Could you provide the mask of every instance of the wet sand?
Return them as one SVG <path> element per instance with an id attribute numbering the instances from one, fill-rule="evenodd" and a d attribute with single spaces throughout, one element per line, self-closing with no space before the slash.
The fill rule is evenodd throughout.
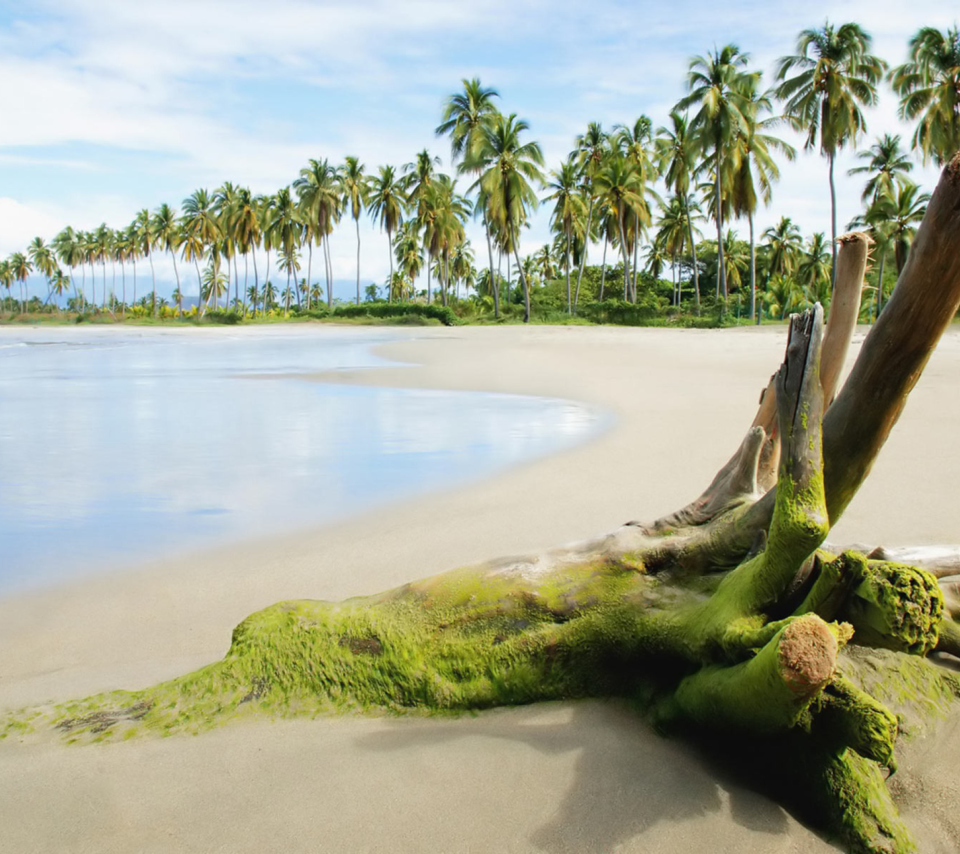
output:
<path id="1" fill-rule="evenodd" d="M 704 331 L 575 327 L 417 329 L 409 341 L 387 345 L 382 354 L 417 365 L 324 376 L 317 380 L 537 394 L 587 401 L 614 414 L 613 428 L 569 452 L 520 466 L 490 479 L 388 508 L 335 526 L 235 544 L 160 563 L 0 599 L 0 709 L 75 697 L 115 688 L 140 688 L 222 657 L 234 626 L 248 613 L 287 598 L 336 599 L 373 592 L 473 561 L 584 539 L 632 519 L 654 519 L 694 498 L 737 446 L 753 415 L 759 393 L 783 356 L 785 328 Z M 686 746 L 659 738 L 616 703 L 578 702 L 504 710 L 456 719 L 333 718 L 242 723 L 205 734 L 73 748 L 55 744 L 0 743 L 0 851 L 430 851 L 663 852 L 716 851 L 813 852 L 834 850 L 773 803 L 735 784 Z M 832 541 L 895 545 L 960 542 L 960 386 L 960 333 L 951 330 L 940 345 L 868 481 L 830 537 Z M 956 851 L 960 731 L 952 725 L 937 740 L 917 745 L 905 774 L 905 814 L 926 851 Z"/>

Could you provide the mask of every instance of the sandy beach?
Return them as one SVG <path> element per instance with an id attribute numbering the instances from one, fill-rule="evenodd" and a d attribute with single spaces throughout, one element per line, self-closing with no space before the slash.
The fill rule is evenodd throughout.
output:
<path id="1" fill-rule="evenodd" d="M 582 400 L 613 415 L 611 428 L 572 450 L 514 468 L 494 478 L 397 505 L 329 527 L 248 542 L 0 599 L 0 709 L 152 684 L 209 663 L 225 654 L 233 627 L 248 614 L 284 598 L 337 599 L 374 592 L 471 562 L 587 538 L 634 519 L 654 519 L 695 497 L 741 441 L 766 381 L 782 359 L 786 327 L 708 331 L 579 327 L 419 328 L 377 352 L 412 365 L 318 376 L 317 381 L 531 394 Z M 0 742 L 0 852 L 248 851 L 611 852 L 815 852 L 836 850 L 763 796 L 735 784 L 686 745 L 660 738 L 617 703 L 579 702 L 509 709 L 454 719 L 344 717 L 243 723 L 201 735 L 69 748 L 57 743 Z M 960 387 L 960 330 L 951 329 L 940 343 L 865 486 L 831 535 L 831 542 L 900 545 L 960 542 Z M 932 740 L 908 746 L 901 769 L 903 815 L 926 853 L 960 851 L 960 721 L 951 721 Z M 857 332 L 850 364 L 864 336 Z"/>

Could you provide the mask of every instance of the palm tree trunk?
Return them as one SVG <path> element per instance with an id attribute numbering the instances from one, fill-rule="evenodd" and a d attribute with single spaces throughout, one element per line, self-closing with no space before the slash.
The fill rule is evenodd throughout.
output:
<path id="1" fill-rule="evenodd" d="M 81 262 L 82 280 L 81 287 L 82 303 L 79 307 L 82 314 L 85 309 L 86 296 L 85 289 L 85 265 L 82 260 Z"/>
<path id="2" fill-rule="evenodd" d="M 176 262 L 176 253 L 171 249 L 171 256 L 173 263 L 177 283 L 178 303 L 178 315 L 182 317 L 182 293 L 178 270 Z"/>
<path id="3" fill-rule="evenodd" d="M 568 315 L 572 315 L 572 301 L 570 275 L 571 254 L 570 250 L 571 246 L 570 232 L 568 226 L 566 237 L 565 272 L 566 270 L 566 285 L 567 303 Z"/>
<path id="4" fill-rule="evenodd" d="M 832 264 L 831 279 L 832 291 L 835 286 L 836 280 L 837 248 L 836 238 L 837 236 L 836 213 L 836 196 L 834 174 L 835 151 L 828 152 L 829 174 L 829 181 L 831 197 L 831 220 L 832 250 Z"/>
<path id="5" fill-rule="evenodd" d="M 608 236 L 605 228 L 604 233 L 604 237 L 602 257 L 602 264 L 599 297 L 599 301 L 603 302 L 605 279 L 606 259 L 608 240 Z"/>
<path id="6" fill-rule="evenodd" d="M 623 259 L 623 271 L 624 299 L 625 302 L 629 301 L 629 252 L 626 244 L 623 218 L 622 214 L 618 216 L 618 223 L 620 236 L 621 252 Z"/>
<path id="7" fill-rule="evenodd" d="M 361 247 L 359 225 L 359 217 L 355 218 L 357 238 L 357 268 L 356 291 L 356 304 L 360 306 L 360 267 Z"/>
<path id="8" fill-rule="evenodd" d="M 756 260 L 753 213 L 749 211 L 748 215 L 750 243 L 750 319 L 754 321 L 756 314 Z"/>
<path id="9" fill-rule="evenodd" d="M 427 303 L 430 304 L 432 300 L 431 299 L 431 254 L 428 249 L 427 256 Z"/>
<path id="10" fill-rule="evenodd" d="M 327 236 L 324 236 L 323 243 L 326 282 L 327 286 L 327 300 L 328 308 L 332 310 L 332 267 Z"/>
<path id="11" fill-rule="evenodd" d="M 446 308 L 448 303 L 447 296 L 447 289 L 449 285 L 449 261 L 448 252 L 444 249 L 443 256 L 443 278 L 441 285 L 442 305 Z M 358 292 L 358 305 L 359 303 L 359 290 Z"/>
<path id="12" fill-rule="evenodd" d="M 489 226 L 484 213 L 484 226 L 488 250 L 490 273 L 490 281 L 494 304 L 495 318 L 499 319 L 499 292 L 496 280 L 493 261 L 492 242 Z"/>
<path id="13" fill-rule="evenodd" d="M 715 147 L 715 216 L 717 227 L 718 278 L 716 296 L 719 300 L 721 292 L 725 301 L 727 297 L 727 287 L 722 234 L 722 188 L 720 171 L 721 163 L 721 145 L 718 138 Z"/>
<path id="14" fill-rule="evenodd" d="M 256 259 L 256 245 L 252 243 L 251 248 L 252 258 L 254 267 L 255 279 L 253 301 L 253 317 L 256 318 L 259 298 L 259 288 L 258 271 Z"/>
<path id="15" fill-rule="evenodd" d="M 195 265 L 198 278 L 198 313 L 201 318 L 204 316 L 209 298 L 209 293 L 206 300 L 204 299 L 202 291 L 202 278 L 199 265 L 198 258 L 194 256 Z M 155 298 L 155 289 L 154 291 L 154 300 Z"/>
<path id="16" fill-rule="evenodd" d="M 689 197 L 685 196 L 685 203 L 689 236 L 691 248 L 694 289 L 695 311 L 699 317 L 700 311 L 699 277 L 698 266 L 692 221 L 689 208 Z"/>
<path id="17" fill-rule="evenodd" d="M 125 284 L 125 266 L 122 260 L 121 262 L 122 295 L 121 317 L 125 318 L 126 299 Z"/>
<path id="18" fill-rule="evenodd" d="M 388 251 L 390 275 L 387 290 L 387 297 L 388 303 L 392 302 L 392 293 L 394 276 L 392 236 L 391 231 L 388 227 L 387 231 L 388 241 Z"/>
<path id="19" fill-rule="evenodd" d="M 157 315 L 156 286 L 154 264 L 153 266 L 152 253 L 148 253 L 148 258 L 150 265 L 153 291 L 152 294 L 152 308 L 154 319 Z"/>
<path id="20" fill-rule="evenodd" d="M 878 283 L 875 302 L 876 319 L 879 319 L 883 304 L 883 280 L 886 252 L 886 244 L 881 244 L 879 265 L 878 270 Z"/>
<path id="21" fill-rule="evenodd" d="M 525 310 L 524 317 L 524 323 L 529 323 L 530 317 L 530 296 L 528 284 L 520 263 L 517 246 L 517 242 L 514 238 L 513 243 L 514 253 L 523 289 Z"/>
<path id="22" fill-rule="evenodd" d="M 638 258 L 639 236 L 639 222 L 637 214 L 634 211 L 634 229 L 633 252 L 632 289 L 632 301 L 635 305 L 637 301 L 637 276 Z"/>
<path id="23" fill-rule="evenodd" d="M 592 186 L 591 188 L 590 195 L 584 240 L 584 244 L 579 266 L 576 287 L 576 295 L 574 299 L 574 311 L 575 311 L 578 300 L 587 254 L 587 248 L 589 244 L 590 234 L 590 228 L 592 220 L 592 213 L 594 202 L 592 194 Z"/>
<path id="24" fill-rule="evenodd" d="M 245 278 L 243 295 L 242 306 L 242 316 L 245 318 L 247 314 L 247 297 L 248 283 L 249 261 L 249 253 L 244 252 L 245 272 Z"/>
<path id="25" fill-rule="evenodd" d="M 312 251 L 313 241 L 312 236 L 308 235 L 308 263 L 307 286 L 307 307 L 309 311 L 312 306 L 311 294 L 312 288 Z"/>
<path id="26" fill-rule="evenodd" d="M 137 288 L 137 257 L 135 252 L 132 257 L 133 269 L 133 297 L 132 304 L 136 306 Z"/>

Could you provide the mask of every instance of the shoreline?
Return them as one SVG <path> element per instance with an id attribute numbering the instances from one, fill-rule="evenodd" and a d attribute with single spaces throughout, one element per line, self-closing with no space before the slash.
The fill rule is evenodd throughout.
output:
<path id="1" fill-rule="evenodd" d="M 82 579 L 54 589 L 0 600 L 0 708 L 152 684 L 222 657 L 232 629 L 246 615 L 283 598 L 339 599 L 370 593 L 474 561 L 585 539 L 635 518 L 652 519 L 695 498 L 738 445 L 753 415 L 757 396 L 782 357 L 786 327 L 702 331 L 597 327 L 460 327 L 410 330 L 414 340 L 379 345 L 374 352 L 417 364 L 313 375 L 316 381 L 534 394 L 600 405 L 617 416 L 612 429 L 557 454 L 524 463 L 486 479 L 322 528 L 209 550 L 124 574 Z M 318 829 L 330 850 L 689 851 L 699 841 L 730 850 L 835 851 L 762 797 L 725 780 L 685 745 L 657 738 L 615 703 L 577 702 L 504 710 L 456 720 L 367 718 L 269 721 L 227 727 L 197 738 L 146 739 L 101 749 L 0 743 L 0 821 L 27 850 L 164 850 L 164 840 L 180 850 L 244 850 L 270 849 L 278 838 L 297 851 Z M 960 407 L 953 385 L 960 372 L 960 334 L 951 329 L 941 343 L 867 483 L 830 539 L 890 545 L 957 542 L 959 457 L 950 444 Z M 270 816 L 261 823 L 243 811 L 253 805 Z M 156 763 L 145 781 L 143 761 Z"/>

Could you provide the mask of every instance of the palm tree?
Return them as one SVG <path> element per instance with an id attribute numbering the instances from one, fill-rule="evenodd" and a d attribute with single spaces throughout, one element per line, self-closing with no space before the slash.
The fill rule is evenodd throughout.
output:
<path id="1" fill-rule="evenodd" d="M 440 164 L 440 158 L 431 155 L 427 149 L 423 149 L 416 156 L 415 160 L 404 165 L 403 170 L 405 175 L 404 184 L 407 194 L 407 202 L 414 214 L 417 226 L 422 229 L 429 230 L 434 213 L 429 207 L 434 198 L 431 194 L 432 185 L 436 177 L 435 167 Z M 427 301 L 431 302 L 431 265 L 427 263 Z M 429 234 L 424 234 L 424 244 L 429 245 Z"/>
<path id="2" fill-rule="evenodd" d="M 157 244 L 157 239 L 154 227 L 154 222 L 147 209 L 142 209 L 137 213 L 131 226 L 133 233 L 133 251 L 140 257 L 147 257 L 150 263 L 152 286 L 152 316 L 157 317 L 157 304 L 155 270 L 152 257 L 152 250 Z"/>
<path id="3" fill-rule="evenodd" d="M 34 270 L 42 275 L 47 279 L 48 287 L 47 301 L 50 301 L 52 281 L 55 272 L 58 268 L 53 251 L 40 237 L 36 237 L 29 245 L 27 251 L 30 261 Z"/>
<path id="4" fill-rule="evenodd" d="M 792 276 L 797 269 L 802 248 L 802 237 L 799 229 L 789 217 L 782 217 L 777 224 L 765 230 L 762 236 L 767 246 L 767 277 L 778 275 L 784 277 Z"/>
<path id="5" fill-rule="evenodd" d="M 832 283 L 836 276 L 836 201 L 834 166 L 837 152 L 849 143 L 855 145 L 857 137 L 866 130 L 862 108 L 875 105 L 877 101 L 877 86 L 887 67 L 883 60 L 869 53 L 871 38 L 858 24 L 847 23 L 835 28 L 828 22 L 820 29 L 806 29 L 798 36 L 797 54 L 780 58 L 777 65 L 777 79 L 782 81 L 776 92 L 777 97 L 785 103 L 785 115 L 797 129 L 807 135 L 805 146 L 809 150 L 819 142 L 820 152 L 828 159 L 831 200 L 831 232 L 833 260 Z M 796 68 L 797 74 L 789 76 Z"/>
<path id="6" fill-rule="evenodd" d="M 312 274 L 312 247 L 315 240 L 324 250 L 325 273 L 328 307 L 332 307 L 332 262 L 329 250 L 328 238 L 341 214 L 341 192 L 336 169 L 325 159 L 319 160 L 311 159 L 308 166 L 300 170 L 300 176 L 293 184 L 300 202 L 301 218 L 307 230 L 309 252 L 308 263 L 308 280 Z"/>
<path id="7" fill-rule="evenodd" d="M 291 278 L 300 269 L 296 258 L 302 230 L 297 208 L 289 187 L 279 189 L 275 196 L 273 205 L 274 215 L 268 231 L 271 243 L 278 251 L 280 259 L 278 266 L 287 272 L 287 287 L 289 291 Z M 299 290 L 297 296 L 298 306 L 300 301 Z"/>
<path id="8" fill-rule="evenodd" d="M 203 298 L 204 290 L 200 267 L 200 262 L 210 248 L 211 251 L 221 236 L 219 225 L 211 196 L 206 189 L 198 189 L 183 201 L 182 236 L 183 258 L 187 261 L 193 260 L 197 272 L 201 317 L 206 307 L 208 301 Z"/>
<path id="9" fill-rule="evenodd" d="M 260 220 L 258 214 L 258 202 L 249 189 L 242 187 L 238 189 L 233 223 L 234 237 L 238 250 L 244 256 L 245 272 L 243 303 L 243 314 L 246 315 L 246 301 L 249 290 L 248 285 L 248 273 L 247 258 L 248 254 L 253 254 L 254 280 L 253 292 L 255 296 L 258 292 L 259 284 L 256 257 L 256 248 L 260 243 L 261 239 Z M 254 317 L 256 314 L 256 298 L 254 304 Z M 308 309 L 310 304 L 308 295 Z"/>
<path id="10" fill-rule="evenodd" d="M 584 230 L 584 250 L 581 254 L 577 278 L 574 308 L 578 302 L 587 253 L 587 245 L 591 236 L 593 210 L 595 201 L 594 178 L 601 166 L 609 146 L 608 137 L 599 122 L 590 122 L 586 133 L 577 137 L 575 153 L 578 159 L 583 185 L 583 194 L 587 196 L 588 207 L 586 224 Z"/>
<path id="11" fill-rule="evenodd" d="M 675 194 L 663 208 L 658 223 L 658 231 L 654 241 L 654 246 L 660 247 L 670 259 L 674 274 L 675 300 L 678 307 L 681 303 L 681 285 L 676 271 L 678 258 L 683 254 L 693 226 L 689 221 L 690 209 L 689 203 L 681 194 Z M 653 254 L 648 251 L 648 268 L 653 259 Z"/>
<path id="12" fill-rule="evenodd" d="M 102 306 L 105 310 L 107 306 L 106 267 L 106 259 L 110 257 L 113 238 L 113 231 L 103 222 L 97 229 L 93 236 L 95 260 L 101 264 L 102 270 Z"/>
<path id="13" fill-rule="evenodd" d="M 696 144 L 689 133 L 687 117 L 676 110 L 670 113 L 671 127 L 660 127 L 657 132 L 656 148 L 659 161 L 659 170 L 663 175 L 667 188 L 672 190 L 683 200 L 686 210 L 686 219 L 689 227 L 688 232 L 692 261 L 694 289 L 695 310 L 698 315 L 700 311 L 699 276 L 695 242 L 692 226 L 690 187 L 691 179 L 696 170 L 698 153 Z"/>
<path id="14" fill-rule="evenodd" d="M 607 205 L 616 219 L 617 234 L 623 262 L 624 300 L 635 298 L 631 293 L 629 282 L 629 257 L 630 245 L 627 239 L 627 220 L 629 213 L 643 206 L 643 184 L 638 170 L 619 152 L 614 151 L 607 159 L 603 167 L 594 178 L 599 200 Z"/>
<path id="15" fill-rule="evenodd" d="M 158 247 L 171 254 L 176 280 L 176 297 L 178 309 L 178 314 L 182 314 L 182 296 L 181 285 L 176 260 L 176 254 L 181 242 L 181 234 L 177 214 L 168 204 L 164 203 L 158 207 L 150 221 L 149 229 L 151 233 L 154 246 Z"/>
<path id="16" fill-rule="evenodd" d="M 7 295 L 6 299 L 10 300 L 10 291 L 14 278 L 11 261 L 10 259 L 3 259 L 0 263 L 0 284 L 7 289 Z"/>
<path id="17" fill-rule="evenodd" d="M 583 228 L 584 200 L 579 190 L 580 169 L 575 161 L 571 158 L 562 163 L 559 171 L 550 172 L 552 180 L 547 184 L 547 188 L 553 192 L 544 199 L 555 202 L 551 223 L 555 230 L 565 237 L 565 258 L 567 309 L 568 315 L 573 315 L 573 306 L 570 276 L 570 256 L 574 230 L 578 228 Z M 592 208 L 592 191 L 590 207 Z M 586 255 L 582 252 L 581 259 Z"/>
<path id="18" fill-rule="evenodd" d="M 760 319 L 756 312 L 756 253 L 753 218 L 758 206 L 758 196 L 768 206 L 772 196 L 772 184 L 779 179 L 779 169 L 773 157 L 773 151 L 777 151 L 792 161 L 796 155 L 795 149 L 779 138 L 764 132 L 781 121 L 779 117 L 760 118 L 761 114 L 771 112 L 771 92 L 757 93 L 759 78 L 751 76 L 743 78 L 741 91 L 746 108 L 741 111 L 744 121 L 732 144 L 731 169 L 731 202 L 734 215 L 748 218 L 750 251 L 750 319 Z"/>
<path id="19" fill-rule="evenodd" d="M 518 254 L 518 231 L 526 222 L 528 209 L 535 209 L 538 201 L 530 182 L 544 184 L 542 152 L 538 142 L 521 143 L 521 135 L 529 129 L 527 122 L 517 119 L 516 114 L 505 117 L 498 114 L 490 126 L 485 129 L 476 157 L 480 174 L 474 186 L 480 190 L 481 202 L 486 208 L 487 221 L 497 230 L 501 245 L 505 252 L 513 251 L 519 271 L 524 293 L 524 322 L 530 322 L 530 296 L 528 283 L 523 273 Z"/>
<path id="20" fill-rule="evenodd" d="M 369 193 L 368 182 L 364 172 L 364 167 L 356 156 L 348 156 L 340 172 L 340 181 L 343 193 L 343 204 L 350 207 L 351 214 L 355 221 L 357 240 L 357 259 L 356 302 L 360 305 L 360 258 L 361 246 L 360 241 L 359 218 L 366 205 Z"/>
<path id="21" fill-rule="evenodd" d="M 498 112 L 493 102 L 499 95 L 496 90 L 482 87 L 479 78 L 463 79 L 463 91 L 450 96 L 445 103 L 441 123 L 435 131 L 438 136 L 448 134 L 451 139 L 452 162 L 463 159 L 458 171 L 462 174 L 471 173 L 476 177 L 480 175 L 478 155 L 485 134 Z M 486 217 L 486 207 L 478 204 L 475 209 L 482 217 L 487 245 L 490 274 L 493 282 L 493 255 L 491 229 Z M 495 307 L 498 315 L 498 295 L 494 290 Z"/>
<path id="22" fill-rule="evenodd" d="M 18 282 L 20 287 L 21 303 L 20 311 L 22 315 L 26 309 L 26 305 L 25 284 L 26 280 L 33 271 L 33 267 L 28 257 L 23 253 L 18 252 L 11 255 L 9 260 L 10 270 L 14 280 Z"/>
<path id="23" fill-rule="evenodd" d="M 797 266 L 797 279 L 804 287 L 819 292 L 821 284 L 825 282 L 829 283 L 831 257 L 824 232 L 817 232 L 811 236 Z M 818 300 L 810 300 L 814 302 Z"/>
<path id="24" fill-rule="evenodd" d="M 944 32 L 932 27 L 923 27 L 910 41 L 910 61 L 894 69 L 891 75 L 892 88 L 900 95 L 899 116 L 907 121 L 919 120 L 912 142 L 914 148 L 921 150 L 925 162 L 932 157 L 937 164 L 945 164 L 960 147 L 960 32 L 956 25 Z"/>
<path id="25" fill-rule="evenodd" d="M 395 253 L 401 279 L 412 283 L 419 275 L 424 265 L 423 248 L 420 241 L 419 231 L 415 222 L 411 220 L 401 225 L 394 244 Z M 394 289 L 388 286 L 388 302 L 392 297 Z M 402 297 L 407 292 L 402 287 L 397 293 Z M 393 282 L 394 278 L 391 266 L 391 277 L 388 282 Z"/>
<path id="26" fill-rule="evenodd" d="M 646 203 L 646 196 L 652 196 L 662 207 L 662 202 L 649 185 L 657 176 L 657 171 L 650 147 L 652 143 L 652 122 L 647 116 L 641 115 L 631 127 L 616 125 L 615 143 L 623 153 L 627 161 L 639 174 L 642 187 L 641 200 L 645 202 L 631 212 L 630 229 L 632 236 L 633 258 L 633 280 L 632 291 L 636 294 L 636 284 L 640 233 L 652 224 L 652 214 Z"/>
<path id="27" fill-rule="evenodd" d="M 227 286 L 229 291 L 230 272 L 232 267 L 234 283 L 234 298 L 236 303 L 239 299 L 239 292 L 238 273 L 235 259 L 238 249 L 236 237 L 236 221 L 239 198 L 239 189 L 231 182 L 227 181 L 214 192 L 214 206 L 218 219 L 218 223 L 221 236 L 221 250 L 227 261 Z"/>
<path id="28" fill-rule="evenodd" d="M 865 203 L 870 199 L 875 199 L 882 194 L 893 194 L 896 186 L 908 180 L 906 175 L 913 169 L 913 164 L 900 148 L 900 135 L 885 134 L 867 151 L 857 153 L 858 159 L 866 161 L 865 165 L 848 170 L 848 175 L 865 174 L 869 176 L 862 195 L 862 199 Z"/>
<path id="29" fill-rule="evenodd" d="M 77 265 L 83 265 L 82 250 L 76 232 L 68 225 L 56 235 L 52 242 L 52 248 L 59 263 L 69 268 L 71 274 L 68 281 L 74 281 L 73 271 Z M 78 308 L 82 303 L 82 298 L 78 302 Z M 75 281 L 73 286 L 76 292 Z"/>
<path id="30" fill-rule="evenodd" d="M 921 222 L 926 211 L 926 206 L 931 197 L 929 193 L 920 193 L 918 187 L 910 182 L 900 185 L 895 197 L 888 197 L 888 217 L 891 224 L 891 235 L 898 275 L 902 272 L 907 260 L 917 225 Z"/>
<path id="31" fill-rule="evenodd" d="M 722 206 L 724 196 L 722 184 L 723 154 L 725 148 L 745 123 L 742 111 L 745 107 L 741 91 L 746 74 L 744 70 L 749 58 L 735 45 L 729 44 L 705 56 L 691 58 L 687 80 L 688 95 L 677 104 L 677 111 L 684 111 L 691 106 L 699 104 L 699 110 L 690 123 L 690 130 L 705 155 L 712 145 L 715 189 L 714 210 L 717 229 L 718 265 L 719 274 L 718 289 L 727 298 L 727 286 L 723 261 Z"/>
<path id="32" fill-rule="evenodd" d="M 377 177 L 372 181 L 368 205 L 371 216 L 386 230 L 388 241 L 388 252 L 390 264 L 390 278 L 388 282 L 393 283 L 393 234 L 401 224 L 407 208 L 407 204 L 402 182 L 398 180 L 394 167 L 390 166 L 381 166 Z"/>

